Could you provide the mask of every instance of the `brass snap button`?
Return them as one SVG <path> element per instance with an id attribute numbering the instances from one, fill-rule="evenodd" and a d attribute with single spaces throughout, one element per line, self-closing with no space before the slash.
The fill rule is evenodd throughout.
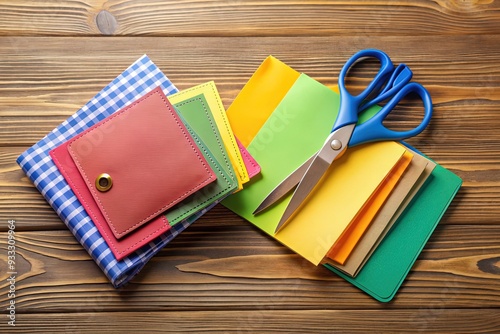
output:
<path id="1" fill-rule="evenodd" d="M 97 190 L 99 190 L 101 192 L 105 192 L 109 190 L 112 186 L 112 180 L 110 175 L 106 173 L 102 173 L 96 178 L 95 183 Z"/>

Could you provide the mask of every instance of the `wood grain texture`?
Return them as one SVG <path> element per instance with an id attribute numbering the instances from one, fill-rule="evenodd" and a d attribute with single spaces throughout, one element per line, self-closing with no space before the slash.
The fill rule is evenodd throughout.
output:
<path id="1" fill-rule="evenodd" d="M 457 309 L 442 309 L 431 306 L 418 312 L 403 309 L 399 310 L 292 310 L 260 309 L 253 311 L 226 310 L 222 311 L 195 311 L 191 312 L 173 311 L 145 312 L 102 312 L 100 306 L 89 301 L 85 309 L 95 310 L 95 312 L 84 312 L 64 314 L 64 321 L 59 313 L 25 314 L 19 316 L 21 324 L 18 329 L 27 334 L 43 332 L 60 333 L 100 333 L 109 326 L 110 320 L 113 320 L 113 330 L 118 333 L 156 332 L 160 327 L 162 333 L 200 332 L 200 327 L 207 333 L 275 333 L 279 331 L 289 333 L 419 333 L 425 332 L 440 333 L 456 333 L 456 328 L 460 328 L 460 333 L 495 333 L 500 326 L 500 322 L 497 310 Z M 450 323 L 455 324 L 451 328 Z"/>
<path id="2" fill-rule="evenodd" d="M 497 115 L 500 98 L 498 57 L 500 46 L 496 35 L 456 37 L 407 37 L 403 43 L 400 37 L 374 37 L 367 41 L 359 41 L 354 38 L 330 37 L 303 38 L 281 37 L 259 38 L 120 38 L 109 44 L 109 38 L 2 38 L 0 57 L 5 60 L 0 68 L 3 84 L 0 88 L 3 117 L 0 121 L 0 146 L 29 145 L 38 140 L 77 109 L 132 62 L 144 53 L 148 54 L 179 88 L 185 88 L 214 79 L 220 89 L 225 107 L 229 105 L 248 78 L 266 56 L 272 54 L 299 70 L 327 85 L 335 84 L 339 69 L 354 50 L 382 45 L 395 61 L 407 63 L 415 73 L 415 79 L 430 89 L 435 107 L 435 116 L 427 133 L 433 135 L 417 137 L 418 143 L 430 154 L 437 152 L 444 155 L 466 153 L 477 150 L 480 142 L 480 151 L 493 157 L 497 156 L 494 135 L 499 128 L 498 122 L 489 115 Z M 450 153 L 448 143 L 461 146 L 463 151 Z M 419 117 L 407 113 L 402 119 L 414 121 Z M 471 135 L 478 126 L 482 129 L 481 137 Z M 124 52 L 132 45 L 134 50 Z M 72 48 L 68 50 L 64 47 L 70 44 Z M 413 45 L 421 45 L 417 50 Z"/>
<path id="3" fill-rule="evenodd" d="M 500 29 L 500 4 L 492 0 L 460 1 L 456 0 L 442 1 L 411 0 L 399 1 L 318 1 L 310 2 L 237 0 L 217 1 L 198 0 L 192 1 L 187 0 L 162 2 L 134 1 L 22 1 L 8 0 L 0 2 L 0 35 L 93 35 L 108 34 L 110 31 L 100 29 L 97 16 L 105 10 L 116 22 L 116 29 L 111 30 L 114 35 L 194 36 L 281 36 L 288 35 L 301 36 L 356 35 L 363 38 L 375 35 L 402 35 L 406 36 L 431 35 L 457 35 L 497 33 Z"/>
<path id="4" fill-rule="evenodd" d="M 17 331 L 22 333 L 186 332 L 381 333 L 422 332 L 445 333 L 498 333 L 500 326 L 500 2 L 489 0 L 322 1 L 182 0 L 164 2 L 112 0 L 38 1 L 2 0 L 0 8 L 0 186 L 0 332 L 13 332 L 6 322 L 7 290 L 7 220 L 16 220 L 18 279 L 16 283 Z M 261 61 L 270 54 L 327 85 L 334 85 L 342 64 L 355 51 L 365 48 L 381 48 L 397 63 L 405 63 L 412 68 L 415 80 L 427 86 L 436 108 L 430 128 L 409 142 L 464 179 L 463 186 L 425 247 L 395 299 L 386 305 L 378 302 L 324 268 L 314 267 L 219 204 L 155 256 L 127 287 L 116 290 L 16 164 L 15 158 L 83 105 L 105 85 L 145 52 L 181 90 L 214 79 L 227 108 Z M 387 121 L 389 125 L 408 127 L 418 122 L 418 106 L 408 103 Z M 353 86 L 368 82 L 364 70 L 354 73 Z"/>

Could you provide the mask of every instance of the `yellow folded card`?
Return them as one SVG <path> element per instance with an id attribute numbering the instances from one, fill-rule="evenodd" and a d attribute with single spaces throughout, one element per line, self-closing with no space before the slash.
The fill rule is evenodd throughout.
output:
<path id="1" fill-rule="evenodd" d="M 343 265 L 366 231 L 377 214 L 408 167 L 413 157 L 412 152 L 406 151 L 402 157 L 385 178 L 378 189 L 374 192 L 350 225 L 339 239 L 333 246 L 329 252 L 327 257 L 342 265 Z"/>
<path id="2" fill-rule="evenodd" d="M 245 147 L 247 147 L 265 122 L 297 79 L 299 77 L 299 73 L 277 59 L 269 55 L 256 71 L 237 96 L 227 111 L 227 115 L 232 128 L 234 132 Z"/>
<path id="3" fill-rule="evenodd" d="M 391 142 L 385 142 L 368 145 L 352 149 L 344 161 L 339 160 L 328 173 L 311 198 L 295 216 L 291 222 L 281 232 L 277 234 L 276 238 L 315 264 L 319 264 L 327 254 L 331 247 L 349 226 L 361 208 L 380 184 L 392 167 L 401 157 L 405 150 Z"/>
<path id="4" fill-rule="evenodd" d="M 325 262 L 352 277 L 355 277 L 369 258 L 371 254 L 382 240 L 389 230 L 408 204 L 418 191 L 432 171 L 435 164 L 424 157 L 415 153 L 407 169 L 392 191 L 390 195 L 386 200 L 356 246 L 352 251 L 345 263 L 342 266 L 326 257 Z"/>

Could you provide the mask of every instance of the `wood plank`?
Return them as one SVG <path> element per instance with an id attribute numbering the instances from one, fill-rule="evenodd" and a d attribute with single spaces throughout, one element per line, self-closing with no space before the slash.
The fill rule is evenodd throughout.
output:
<path id="1" fill-rule="evenodd" d="M 433 35 L 456 35 L 497 33 L 500 29 L 500 4 L 492 0 L 475 1 L 428 1 L 418 0 L 387 2 L 381 1 L 317 1 L 313 2 L 237 0 L 229 1 L 184 0 L 172 2 L 114 1 L 25 1 L 5 0 L 0 5 L 0 35 L 94 35 L 103 34 L 121 35 L 188 36 L 281 36 L 285 35 L 320 36 L 356 35 L 360 40 L 375 35 L 398 35 L 402 36 Z"/>
<path id="2" fill-rule="evenodd" d="M 303 309 L 314 310 L 355 309 L 363 305 L 364 309 L 391 309 L 402 308 L 425 309 L 434 303 L 439 303 L 439 308 L 500 308 L 500 247 L 498 243 L 500 232 L 496 226 L 440 226 L 427 245 L 394 301 L 389 304 L 378 303 L 325 268 L 314 266 L 247 224 L 220 224 L 213 219 L 203 218 L 177 238 L 149 262 L 141 273 L 127 286 L 117 290 L 113 289 L 101 271 L 68 231 L 17 232 L 16 236 L 17 258 L 16 304 L 23 313 L 58 312 L 76 312 L 89 311 L 84 305 L 91 303 L 102 306 L 104 311 L 139 311 L 218 310 Z M 0 261 L 0 280 L 5 281 L 7 272 L 4 256 Z M 6 250 L 6 232 L 0 234 L 0 249 Z M 4 308 L 7 296 L 3 293 L 0 297 L 0 307 Z"/>
<path id="3" fill-rule="evenodd" d="M 27 145 L 34 143 L 79 108 L 97 92 L 141 55 L 136 50 L 147 53 L 180 89 L 215 79 L 226 108 L 262 60 L 269 54 L 274 54 L 293 67 L 328 85 L 335 84 L 337 75 L 344 61 L 359 48 L 378 47 L 389 53 L 395 61 L 407 63 L 414 70 L 415 78 L 430 90 L 435 106 L 435 118 L 426 133 L 434 137 L 420 138 L 416 143 L 424 145 L 427 153 L 450 154 L 449 143 L 470 151 L 479 149 L 488 153 L 499 147 L 495 136 L 500 125 L 497 117 L 490 117 L 498 112 L 500 72 L 497 66 L 500 60 L 500 40 L 497 35 L 488 36 L 450 37 L 407 37 L 408 44 L 402 44 L 397 37 L 377 37 L 359 46 L 353 38 L 181 38 L 118 38 L 111 43 L 109 38 L 24 38 L 13 41 L 3 37 L 5 47 L 0 50 L 0 55 L 5 61 L 0 67 L 0 74 L 3 80 L 0 86 L 0 102 L 4 106 L 0 112 L 0 146 Z M 412 109 L 401 115 L 415 123 L 419 116 L 410 117 Z M 471 135 L 479 127 L 483 129 L 483 137 Z M 420 45 L 419 49 L 408 52 L 407 45 Z M 220 45 L 233 45 L 232 49 L 221 49 Z M 69 44 L 73 45 L 70 51 L 64 47 Z M 192 53 L 193 45 L 197 45 L 197 51 Z M 124 53 L 132 44 L 135 48 Z M 251 56 L 247 51 L 249 47 L 253 49 Z M 492 157 L 499 155 L 492 151 Z M 464 54 L 463 49 L 471 50 Z"/>
<path id="4" fill-rule="evenodd" d="M 7 231 L 7 225 L 3 223 L 8 220 L 16 220 L 18 224 L 17 228 L 21 230 L 34 230 L 63 229 L 66 227 L 54 211 L 34 186 L 31 181 L 20 168 L 16 162 L 17 157 L 29 147 L 6 147 L 0 149 L 0 222 L 0 231 Z"/>
<path id="5" fill-rule="evenodd" d="M 370 310 L 285 310 L 261 308 L 251 311 L 224 310 L 204 311 L 114 312 L 103 312 L 100 299 L 90 299 L 83 304 L 80 313 L 67 313 L 62 316 L 58 313 L 20 314 L 15 324 L 26 333 L 36 333 L 42 332 L 61 333 L 75 332 L 82 333 L 99 333 L 154 332 L 159 328 L 165 333 L 195 332 L 220 333 L 236 332 L 241 333 L 251 332 L 268 333 L 365 333 L 369 332 L 382 333 L 419 333 L 423 332 L 456 333 L 494 333 L 500 326 L 499 309 L 442 309 L 440 304 L 432 304 L 418 310 L 394 310 L 390 309 Z M 6 324 L 0 323 L 0 329 L 7 329 Z"/>

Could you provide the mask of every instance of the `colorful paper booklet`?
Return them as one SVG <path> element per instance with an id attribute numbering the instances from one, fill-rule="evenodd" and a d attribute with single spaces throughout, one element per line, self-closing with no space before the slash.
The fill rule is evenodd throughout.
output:
<path id="1" fill-rule="evenodd" d="M 328 258 L 324 262 L 352 277 L 356 276 L 378 245 L 384 238 L 404 210 L 418 192 L 435 167 L 435 163 L 418 154 L 414 154 L 412 160 L 408 169 L 393 190 L 393 194 L 389 196 L 371 223 L 361 240 L 356 246 L 350 255 L 347 262 L 343 264 L 334 261 L 330 261 L 330 253 Z"/>
<path id="2" fill-rule="evenodd" d="M 437 164 L 428 179 L 399 217 L 392 228 L 376 248 L 373 253 L 355 278 L 349 276 L 329 265 L 325 266 L 378 300 L 384 302 L 388 302 L 394 297 L 435 228 L 462 184 L 462 179 Z"/>
<path id="3" fill-rule="evenodd" d="M 388 301 L 393 298 L 437 224 L 461 185 L 461 180 L 454 174 L 433 162 L 414 149 L 395 142 L 371 143 L 348 149 L 344 156 L 334 163 L 304 204 L 285 227 L 275 234 L 275 228 L 292 194 L 288 195 L 265 211 L 257 214 L 252 213 L 270 191 L 318 150 L 331 128 L 338 112 L 339 98 L 337 93 L 304 74 L 300 74 L 273 57 L 268 57 L 250 79 L 228 110 L 228 117 L 237 137 L 244 138 L 248 150 L 262 167 L 261 175 L 244 186 L 243 190 L 230 196 L 223 201 L 224 205 L 314 264 L 322 264 L 380 301 Z M 374 106 L 360 115 L 359 123 L 365 122 L 381 108 Z M 430 198 L 437 198 L 431 205 Z"/>

